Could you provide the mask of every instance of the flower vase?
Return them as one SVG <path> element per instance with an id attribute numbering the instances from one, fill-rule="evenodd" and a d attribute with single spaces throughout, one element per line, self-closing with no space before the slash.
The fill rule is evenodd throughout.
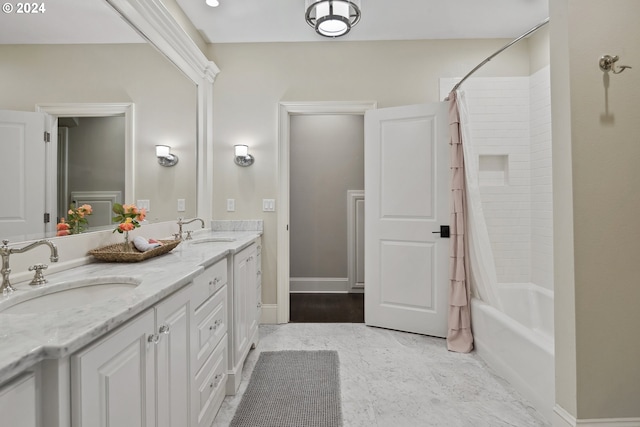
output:
<path id="1" fill-rule="evenodd" d="M 128 231 L 124 231 L 123 233 L 124 235 L 123 252 L 131 252 L 131 248 L 129 242 L 129 238 Z"/>

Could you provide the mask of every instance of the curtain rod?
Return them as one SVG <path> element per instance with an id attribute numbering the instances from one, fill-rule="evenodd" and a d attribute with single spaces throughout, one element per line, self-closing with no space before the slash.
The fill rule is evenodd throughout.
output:
<path id="1" fill-rule="evenodd" d="M 478 70 L 496 56 L 514 44 L 536 31 L 543 26 L 549 23 L 549 18 L 547 18 L 540 23 L 506 45 L 488 57 L 474 68 L 467 74 L 454 86 L 450 92 L 456 91 L 460 86 L 461 84 Z"/>

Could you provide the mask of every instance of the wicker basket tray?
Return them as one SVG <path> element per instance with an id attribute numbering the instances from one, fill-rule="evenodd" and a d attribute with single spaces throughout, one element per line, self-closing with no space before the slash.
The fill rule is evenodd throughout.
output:
<path id="1" fill-rule="evenodd" d="M 138 251 L 133 245 L 132 243 L 129 243 L 130 251 L 126 252 L 124 250 L 124 243 L 118 243 L 91 250 L 87 253 L 100 260 L 110 262 L 138 262 L 164 254 L 169 252 L 177 246 L 180 242 L 180 240 L 160 240 L 163 244 L 162 246 L 143 252 Z"/>

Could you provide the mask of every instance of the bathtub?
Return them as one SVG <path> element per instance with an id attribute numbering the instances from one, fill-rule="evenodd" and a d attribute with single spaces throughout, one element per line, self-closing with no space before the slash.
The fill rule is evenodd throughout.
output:
<path id="1" fill-rule="evenodd" d="M 551 423 L 555 397 L 553 324 L 553 292 L 536 285 L 528 283 L 498 284 L 498 294 L 503 307 L 501 311 L 475 298 L 471 300 L 472 322 L 475 348 L 479 356 L 499 375 L 505 379 L 538 410 L 537 411 Z"/>

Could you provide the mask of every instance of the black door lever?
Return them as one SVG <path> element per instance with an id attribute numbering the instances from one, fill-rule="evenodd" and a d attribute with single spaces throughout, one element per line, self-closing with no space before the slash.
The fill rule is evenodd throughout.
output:
<path id="1" fill-rule="evenodd" d="M 441 225 L 440 227 L 440 231 L 436 231 L 431 233 L 434 234 L 440 234 L 440 237 L 443 238 L 449 238 L 450 236 L 450 226 L 446 225 Z"/>

